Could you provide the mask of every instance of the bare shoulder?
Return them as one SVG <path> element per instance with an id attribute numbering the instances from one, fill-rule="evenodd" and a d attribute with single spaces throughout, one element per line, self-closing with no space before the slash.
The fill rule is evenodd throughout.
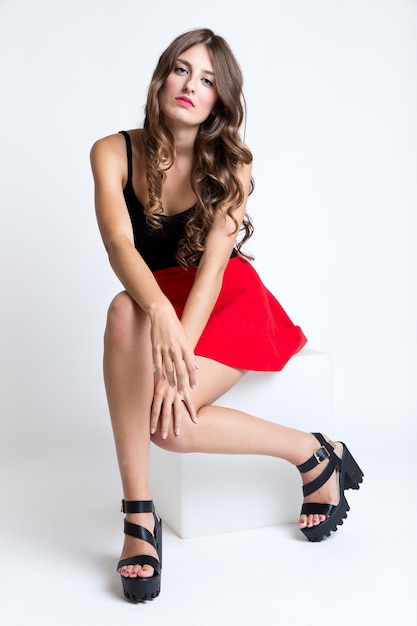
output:
<path id="1" fill-rule="evenodd" d="M 95 141 L 90 150 L 90 159 L 93 176 L 96 183 L 108 184 L 112 181 L 119 184 L 125 180 L 127 172 L 126 147 L 126 141 L 122 134 L 118 133 L 100 138 Z"/>
<path id="2" fill-rule="evenodd" d="M 101 138 L 95 141 L 91 147 L 90 156 L 91 164 L 93 172 L 109 167 L 125 173 L 126 167 L 126 140 L 122 133 L 118 132 Z M 142 129 L 134 129 L 126 131 L 129 135 L 131 142 L 134 155 L 141 146 Z"/>
<path id="3" fill-rule="evenodd" d="M 121 157 L 122 151 L 125 151 L 125 139 L 120 133 L 116 133 L 101 138 L 95 141 L 91 148 L 90 155 L 93 163 L 104 159 Z"/>

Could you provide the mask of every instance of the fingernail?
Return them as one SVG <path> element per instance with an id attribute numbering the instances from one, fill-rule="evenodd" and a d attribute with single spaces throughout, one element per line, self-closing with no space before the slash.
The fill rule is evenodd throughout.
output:
<path id="1" fill-rule="evenodd" d="M 150 433 L 151 431 L 151 435 L 154 435 L 156 431 L 156 429 L 155 428 L 151 428 Z"/>
<path id="2" fill-rule="evenodd" d="M 166 439 L 167 437 L 167 433 L 162 433 L 161 436 L 162 439 Z"/>
<path id="3" fill-rule="evenodd" d="M 180 432 L 180 429 L 176 429 L 175 431 L 175 435 L 178 436 L 179 436 Z"/>

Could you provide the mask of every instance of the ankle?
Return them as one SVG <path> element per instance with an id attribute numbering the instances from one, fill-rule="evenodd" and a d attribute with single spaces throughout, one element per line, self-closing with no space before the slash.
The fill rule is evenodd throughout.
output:
<path id="1" fill-rule="evenodd" d="M 135 523 L 138 521 L 146 519 L 154 520 L 154 516 L 152 512 L 144 512 L 142 513 L 125 513 L 125 519 L 130 522 Z"/>
<path id="2" fill-rule="evenodd" d="M 312 433 L 303 432 L 298 439 L 292 455 L 290 459 L 289 459 L 292 464 L 296 466 L 300 465 L 306 461 L 320 448 L 320 444 Z"/>

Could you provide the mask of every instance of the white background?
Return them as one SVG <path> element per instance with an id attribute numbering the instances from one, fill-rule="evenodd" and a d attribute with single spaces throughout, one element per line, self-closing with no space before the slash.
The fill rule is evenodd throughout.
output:
<path id="1" fill-rule="evenodd" d="M 101 373 L 102 341 L 107 305 L 120 288 L 109 267 L 95 222 L 89 152 L 96 138 L 142 124 L 146 89 L 159 55 L 175 36 L 193 27 L 210 27 L 229 41 L 244 71 L 248 114 L 246 139 L 253 152 L 256 187 L 248 208 L 257 228 L 248 248 L 256 255 L 255 266 L 295 323 L 300 324 L 309 339 L 308 347 L 330 353 L 334 363 L 335 437 L 353 440 L 352 447 L 374 453 L 373 486 L 395 490 L 393 468 L 412 457 L 417 411 L 416 331 L 417 85 L 417 2 L 409 0 L 239 0 L 186 1 L 90 0 L 0 0 L 0 191 L 1 213 L 0 244 L 0 379 L 2 523 L 8 519 L 17 537 L 2 554 L 21 571 L 32 548 L 41 558 L 29 569 L 32 578 L 46 555 L 71 553 L 75 587 L 95 532 L 100 556 L 104 551 L 105 514 L 91 527 L 83 514 L 92 500 L 110 507 L 110 499 L 120 494 Z M 95 571 L 108 571 L 118 548 L 111 548 Z M 370 520 L 380 513 L 363 491 Z M 19 598 L 19 574 L 9 580 Z M 373 597 L 379 602 L 383 588 L 378 581 Z M 175 570 L 171 570 L 171 594 L 176 594 Z M 392 615 L 405 603 L 392 600 Z M 392 559 L 403 559 L 402 549 L 392 551 Z M 47 560 L 45 566 L 51 574 L 57 564 Z M 388 572 L 403 571 L 399 560 Z M 375 534 L 375 555 L 379 555 L 379 534 Z M 75 527 L 66 511 L 79 516 Z M 386 587 L 385 599 L 388 603 L 392 588 Z M 28 623 L 23 617 L 12 624 Z"/>
<path id="2" fill-rule="evenodd" d="M 109 268 L 95 222 L 89 150 L 96 138 L 142 124 L 146 90 L 159 54 L 176 35 L 190 28 L 206 26 L 227 37 L 243 69 L 248 110 L 246 140 L 253 151 L 256 188 L 248 206 L 257 230 L 248 248 L 256 255 L 255 266 L 296 323 L 301 325 L 312 348 L 331 353 L 334 363 L 335 410 L 339 431 L 373 432 L 375 428 L 413 428 L 416 415 L 416 307 L 417 93 L 417 3 L 403 0 L 298 0 L 255 3 L 211 0 L 208 5 L 187 1 L 149 3 L 136 0 L 1 1 L 0 8 L 1 115 L 1 326 L 1 411 L 3 424 L 11 423 L 11 443 L 35 445 L 46 437 L 99 436 L 107 419 L 101 377 L 101 341 L 108 302 L 120 287 Z"/>

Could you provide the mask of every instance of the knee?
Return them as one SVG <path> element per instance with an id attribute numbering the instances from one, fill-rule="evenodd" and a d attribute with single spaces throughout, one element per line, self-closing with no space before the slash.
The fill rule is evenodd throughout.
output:
<path id="1" fill-rule="evenodd" d="M 180 435 L 176 436 L 173 432 L 169 432 L 166 439 L 162 439 L 159 433 L 155 433 L 152 437 L 152 442 L 159 447 L 163 449 L 171 452 L 182 453 L 193 452 L 195 451 L 193 441 L 188 432 L 188 429 L 183 429 Z"/>
<path id="2" fill-rule="evenodd" d="M 147 317 L 144 313 L 126 292 L 121 292 L 115 297 L 111 303 L 108 312 L 105 333 L 105 343 L 111 343 L 119 345 L 127 344 L 131 346 L 132 337 L 137 331 L 138 325 L 147 321 Z"/>

